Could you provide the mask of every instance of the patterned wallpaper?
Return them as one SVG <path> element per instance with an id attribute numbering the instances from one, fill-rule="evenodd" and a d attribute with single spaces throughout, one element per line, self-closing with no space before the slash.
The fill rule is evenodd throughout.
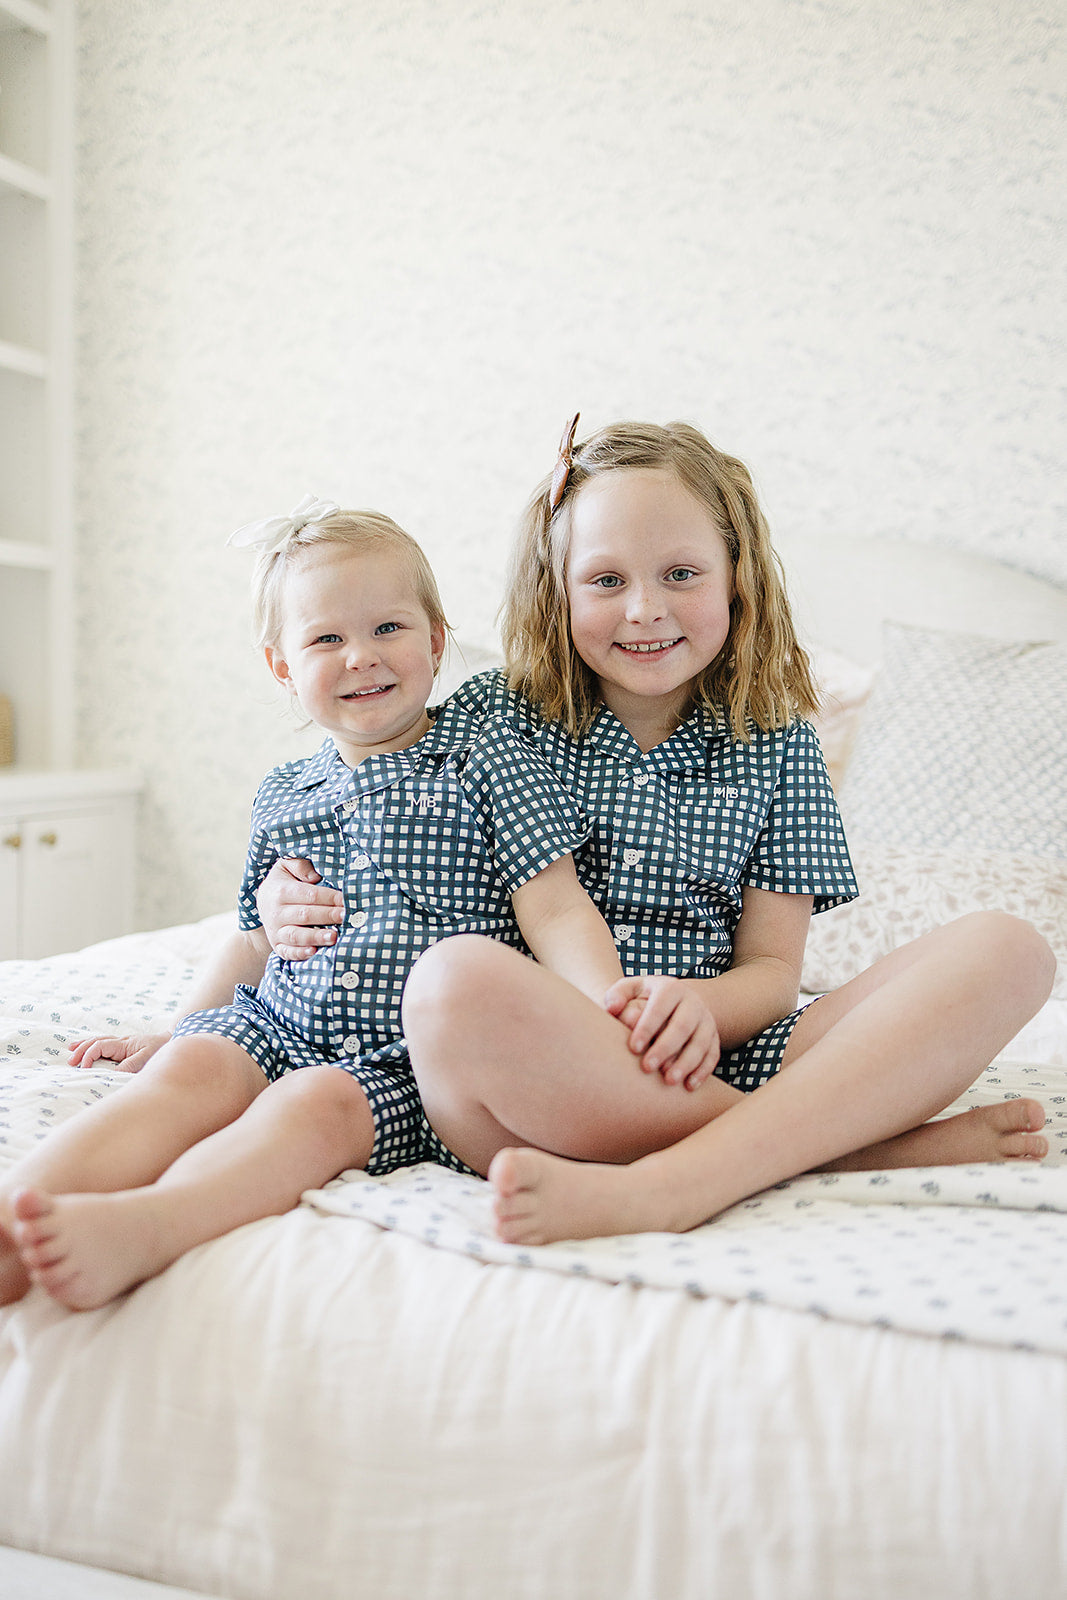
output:
<path id="1" fill-rule="evenodd" d="M 141 768 L 147 783 L 141 845 L 142 925 L 194 918 L 232 903 L 252 793 L 263 769 L 305 747 L 247 640 L 247 557 L 221 548 L 231 526 L 289 508 L 306 491 L 387 510 L 426 544 L 456 628 L 474 644 L 491 645 L 508 539 L 527 492 L 551 463 L 563 417 L 581 407 L 584 429 L 623 415 L 690 419 L 752 465 L 774 526 L 794 538 L 827 527 L 962 546 L 1067 582 L 1062 464 L 1065 27 L 1062 8 L 975 0 L 704 0 L 350 0 L 79 0 L 79 758 Z"/>

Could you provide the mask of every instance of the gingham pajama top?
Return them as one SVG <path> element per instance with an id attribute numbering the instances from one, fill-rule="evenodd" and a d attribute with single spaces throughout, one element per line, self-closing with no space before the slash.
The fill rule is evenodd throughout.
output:
<path id="1" fill-rule="evenodd" d="M 578 876 L 611 928 L 625 973 L 711 978 L 729 967 L 744 887 L 813 896 L 816 913 L 852 899 L 858 894 L 840 816 L 816 734 L 803 720 L 769 732 L 755 730 L 748 745 L 699 709 L 667 739 L 645 753 L 614 714 L 603 706 L 584 738 L 574 739 L 558 723 L 546 723 L 531 704 L 508 689 L 502 673 L 490 672 L 471 678 L 452 699 L 477 714 L 504 719 L 541 750 L 592 824 L 588 839 L 574 854 Z M 739 1087 L 750 1089 L 777 1070 L 797 1012 L 739 1050 L 724 1055 L 719 1072 Z"/>
<path id="2" fill-rule="evenodd" d="M 298 964 L 271 956 L 259 988 L 238 987 L 233 1006 L 184 1018 L 176 1033 L 216 1033 L 231 1038 L 256 1059 L 271 1080 L 291 1069 L 332 1061 L 357 1075 L 380 1122 L 376 1098 L 384 1077 L 404 1078 L 404 1110 L 389 1114 L 411 1125 L 418 1102 L 402 1032 L 400 1004 L 404 983 L 417 957 L 435 941 L 459 933 L 480 933 L 524 949 L 509 895 L 583 841 L 588 830 L 579 808 L 540 753 L 507 724 L 449 704 L 437 710 L 432 727 L 413 747 L 346 767 L 329 738 L 312 758 L 276 767 L 262 783 L 254 802 L 248 855 L 239 898 L 239 922 L 244 930 L 261 926 L 254 894 L 275 860 L 289 855 L 308 858 L 326 883 L 344 894 L 345 920 L 336 943 Z M 420 1160 L 423 1154 L 410 1127 L 403 1134 L 403 1160 Z M 376 1149 L 375 1171 L 400 1163 Z"/>

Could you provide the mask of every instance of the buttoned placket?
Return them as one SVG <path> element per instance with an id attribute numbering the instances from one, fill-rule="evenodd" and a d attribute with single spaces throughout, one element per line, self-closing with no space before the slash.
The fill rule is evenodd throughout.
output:
<path id="1" fill-rule="evenodd" d="M 353 967 L 348 967 L 339 975 L 338 982 L 351 1006 L 358 1005 L 359 996 L 354 992 L 361 987 L 361 974 Z M 352 871 L 364 872 L 373 865 L 372 859 L 365 851 L 359 850 L 352 856 L 349 866 Z M 362 1049 L 362 1041 L 355 1032 L 347 1034 L 342 1041 L 342 1050 L 346 1055 L 358 1055 Z M 365 909 L 356 909 L 349 916 L 348 923 L 351 928 L 359 929 L 368 922 L 369 914 Z M 343 802 L 341 809 L 345 817 L 350 817 L 361 808 L 362 798 L 350 798 Z"/>
<path id="2" fill-rule="evenodd" d="M 622 847 L 622 862 L 624 867 L 630 869 L 637 867 L 643 862 L 647 853 L 647 840 L 643 836 Z M 638 766 L 631 774 L 630 780 L 632 787 L 642 792 L 654 779 L 654 774 Z M 629 813 L 625 811 L 620 815 L 624 801 L 620 793 L 616 808 L 617 819 L 622 825 L 625 837 L 629 834 Z M 649 806 L 646 804 L 641 806 L 642 824 L 647 827 Z"/>
<path id="3" fill-rule="evenodd" d="M 650 840 L 655 834 L 657 810 L 655 791 L 648 786 L 656 784 L 657 772 L 641 762 L 631 766 L 627 781 L 620 782 L 615 796 L 614 815 L 618 841 L 615 847 L 617 860 L 625 873 L 640 873 L 647 860 Z M 692 771 L 692 763 L 683 752 L 673 752 L 664 763 L 662 747 L 657 747 L 647 758 L 653 767 L 664 767 L 668 771 Z M 613 928 L 613 936 L 618 944 L 628 944 L 637 936 L 638 928 L 628 923 Z"/>
<path id="4" fill-rule="evenodd" d="M 646 855 L 645 842 L 643 838 L 636 843 L 622 846 L 621 857 L 623 867 L 630 870 L 639 867 Z M 630 823 L 629 808 L 625 800 L 626 788 L 621 786 L 616 801 L 616 823 L 625 838 L 628 834 Z M 633 789 L 643 791 L 655 775 L 639 767 L 629 773 L 629 782 Z M 628 944 L 634 937 L 637 930 L 633 925 L 621 925 L 614 928 L 613 937 L 618 944 Z"/>

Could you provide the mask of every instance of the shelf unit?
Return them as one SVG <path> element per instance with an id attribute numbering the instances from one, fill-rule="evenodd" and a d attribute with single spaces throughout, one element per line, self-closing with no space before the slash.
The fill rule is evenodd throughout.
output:
<path id="1" fill-rule="evenodd" d="M 74 744 L 73 689 L 72 405 L 73 373 L 73 53 L 71 0 L 0 0 L 0 692 L 13 702 L 17 766 L 53 769 L 71 764 Z"/>

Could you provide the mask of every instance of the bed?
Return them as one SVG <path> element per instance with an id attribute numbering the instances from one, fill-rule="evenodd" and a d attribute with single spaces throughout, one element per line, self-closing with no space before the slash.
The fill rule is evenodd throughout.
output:
<path id="1" fill-rule="evenodd" d="M 1061 957 L 1054 996 L 963 1100 L 971 1104 L 1026 1092 L 1046 1104 L 1051 1152 L 1046 1164 L 798 1177 L 684 1236 L 652 1235 L 521 1250 L 494 1241 L 482 1182 L 424 1166 L 375 1181 L 349 1173 L 282 1218 L 263 1220 L 192 1252 L 159 1277 L 99 1312 L 66 1313 L 36 1289 L 0 1321 L 0 1594 L 133 1600 L 192 1592 L 233 1600 L 878 1600 L 1062 1596 L 1067 1581 L 1067 834 L 1062 707 L 1067 699 L 1067 593 L 1054 585 L 953 551 L 825 538 L 785 550 L 790 586 L 829 701 L 822 726 L 854 849 L 863 898 L 815 920 L 804 971 L 808 992 L 829 988 L 922 929 L 971 909 L 997 905 L 1034 920 Z M 67 1068 L 66 1042 L 88 1031 L 138 1029 L 180 1007 L 198 963 L 231 925 L 227 915 L 42 961 L 0 965 L 0 1166 L 94 1097 L 122 1091 L 123 1075 Z"/>

